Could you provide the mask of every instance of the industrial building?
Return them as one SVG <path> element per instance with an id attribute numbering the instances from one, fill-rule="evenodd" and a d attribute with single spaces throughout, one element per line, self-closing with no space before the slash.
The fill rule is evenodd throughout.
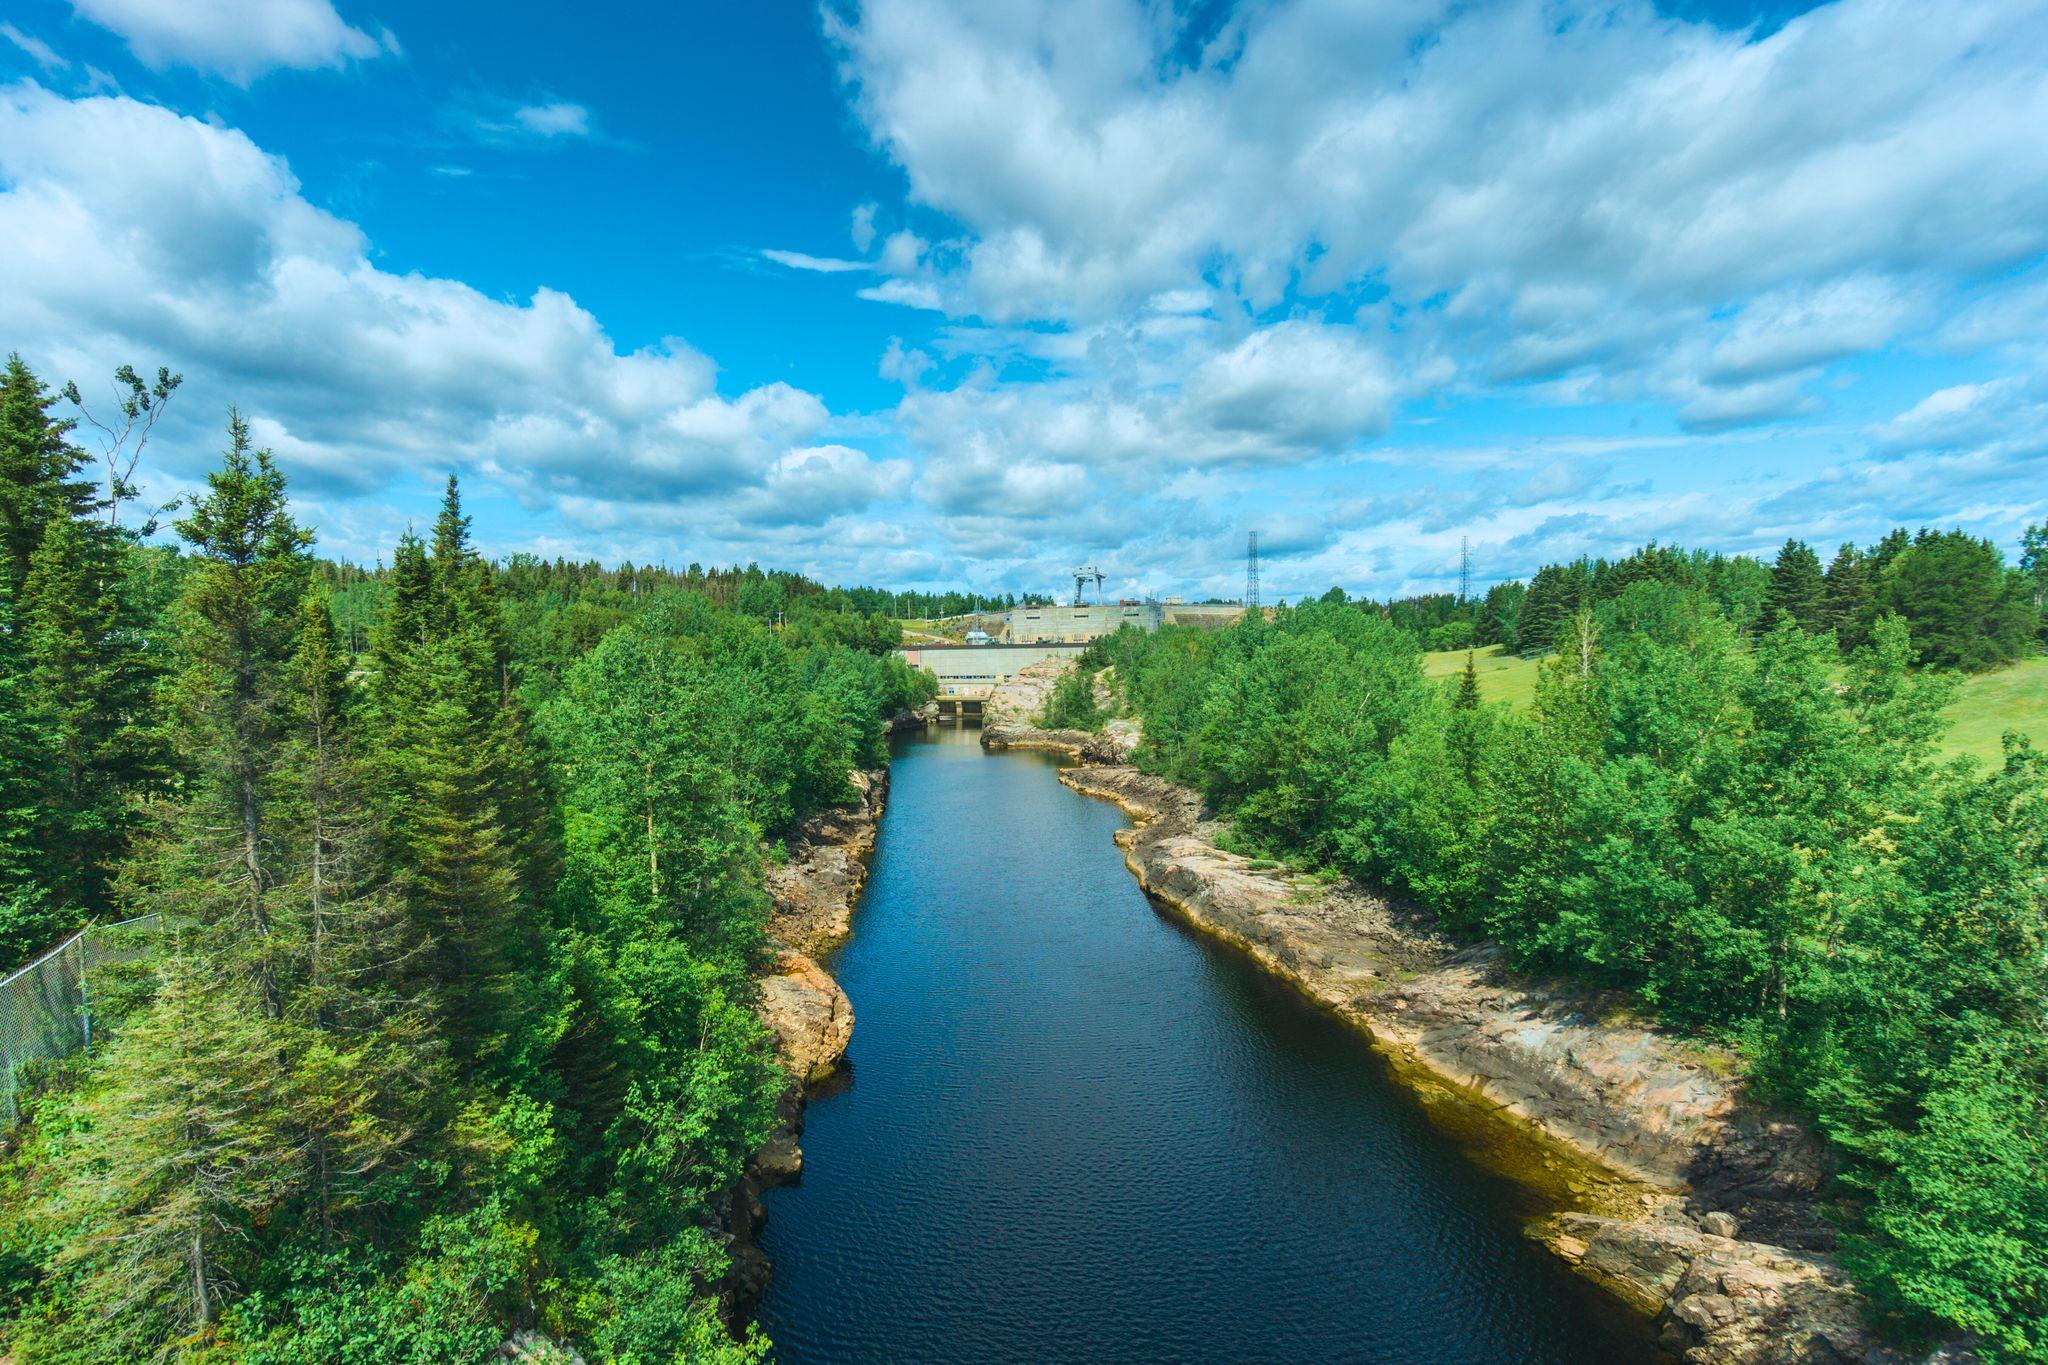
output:
<path id="1" fill-rule="evenodd" d="M 1219 626 L 1231 624 L 1242 617 L 1245 608 L 1239 603 L 1183 604 L 1172 600 L 1016 607 L 1004 613 L 1000 637 L 1007 643 L 1088 643 L 1129 624 L 1145 631 L 1155 631 L 1163 625 Z"/>
<path id="2" fill-rule="evenodd" d="M 1158 629 L 1163 620 L 1163 607 L 1157 602 L 1121 602 L 1081 605 L 1053 605 L 1016 607 L 1005 613 L 1005 640 L 1014 644 L 1059 643 L 1086 643 L 1111 633 L 1128 624 L 1149 632 Z"/>
<path id="3" fill-rule="evenodd" d="M 937 702 L 942 717 L 978 716 L 988 694 L 1023 668 L 1048 658 L 1078 656 L 1086 646 L 1081 643 L 1023 643 L 900 648 L 895 653 L 911 666 L 929 669 L 939 681 Z"/>

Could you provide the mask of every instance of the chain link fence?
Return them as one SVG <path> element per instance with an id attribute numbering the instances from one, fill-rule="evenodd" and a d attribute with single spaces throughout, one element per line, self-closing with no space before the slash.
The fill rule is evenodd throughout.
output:
<path id="1" fill-rule="evenodd" d="M 147 952 L 160 918 L 155 913 L 111 924 L 90 927 L 0 981 L 0 1125 L 11 1126 L 19 1120 L 18 1096 L 26 1084 L 28 1068 L 38 1063 L 58 1059 L 91 1047 L 95 986 L 106 968 L 134 960 Z"/>

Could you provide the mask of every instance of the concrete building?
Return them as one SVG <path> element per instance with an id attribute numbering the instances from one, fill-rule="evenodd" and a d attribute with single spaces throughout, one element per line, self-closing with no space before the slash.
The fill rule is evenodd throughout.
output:
<path id="1" fill-rule="evenodd" d="M 1024 667 L 1048 658 L 1077 656 L 1086 647 L 1080 643 L 1033 643 L 914 647 L 899 648 L 895 653 L 911 666 L 930 669 L 939 681 L 938 706 L 942 717 L 978 716 L 989 693 Z"/>
<path id="2" fill-rule="evenodd" d="M 1170 599 L 1163 607 L 1164 624 L 1217 628 L 1235 623 L 1244 616 L 1243 603 L 1204 603 L 1186 604 Z"/>
<path id="3" fill-rule="evenodd" d="M 1086 643 L 1112 633 L 1127 623 L 1147 631 L 1157 630 L 1162 623 L 1164 610 L 1158 602 L 1132 602 L 1071 606 L 1056 605 L 1017 607 L 1005 613 L 1005 638 L 1012 644 L 1058 643 Z"/>

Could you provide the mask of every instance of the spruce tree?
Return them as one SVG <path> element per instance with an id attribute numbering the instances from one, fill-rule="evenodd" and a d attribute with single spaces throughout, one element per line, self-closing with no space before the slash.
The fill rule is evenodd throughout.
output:
<path id="1" fill-rule="evenodd" d="M 1845 653 L 1869 644 L 1877 610 L 1875 588 L 1867 559 L 1852 543 L 1844 543 L 1826 570 L 1824 601 L 1824 624 L 1834 632 L 1839 646 Z"/>
<path id="2" fill-rule="evenodd" d="M 42 822 L 40 799 L 49 762 L 47 737 L 34 720 L 26 649 L 13 607 L 11 585 L 0 574 L 0 969 L 8 969 L 71 928 L 70 912 L 51 900 L 41 880 L 40 846 L 35 834 Z"/>
<path id="3" fill-rule="evenodd" d="M 307 1215 L 322 1240 L 396 1202 L 410 1184 L 402 1165 L 444 1118 L 448 1079 L 430 996 L 406 991 L 431 948 L 414 930 L 399 899 L 381 881 L 375 826 L 362 794 L 346 662 L 327 602 L 310 592 L 303 602 L 287 685 L 285 737 L 276 823 L 282 828 L 284 878 L 275 896 L 296 948 L 286 1017 L 303 1028 L 307 1043 L 294 1060 L 292 1125 L 306 1153 Z"/>
<path id="4" fill-rule="evenodd" d="M 49 415 L 58 396 L 47 389 L 15 353 L 10 355 L 0 375 L 0 562 L 18 603 L 32 556 L 49 524 L 60 520 L 90 517 L 97 508 L 92 483 L 77 477 L 86 456 L 67 440 L 73 423 Z"/>
<path id="5" fill-rule="evenodd" d="M 1480 704 L 1480 687 L 1474 652 L 1468 651 L 1464 667 L 1461 671 L 1458 688 L 1454 700 L 1454 708 L 1460 710 L 1476 710 Z"/>
<path id="6" fill-rule="evenodd" d="M 1789 617 L 1803 630 L 1813 633 L 1826 629 L 1826 582 L 1818 556 L 1805 542 L 1789 538 L 1774 561 L 1763 615 L 1758 624 L 1760 630 L 1769 630 L 1780 613 Z"/>
<path id="7" fill-rule="evenodd" d="M 273 892 L 281 879 L 272 820 L 285 738 L 288 673 L 300 602 L 308 580 L 310 535 L 296 524 L 286 506 L 284 481 L 267 452 L 253 449 L 246 422 L 230 411 L 228 451 L 189 515 L 175 524 L 194 554 L 181 599 L 174 715 L 186 776 L 186 800 L 173 814 L 153 880 L 175 908 L 213 931 L 210 944 L 254 982 L 265 1012 L 274 1015 L 281 1009 L 284 946 L 278 940 Z"/>
<path id="8" fill-rule="evenodd" d="M 403 537 L 394 560 L 390 597 L 372 640 L 373 752 L 389 872 L 419 940 L 433 945 L 412 988 L 437 994 L 457 1058 L 472 1064 L 498 1052 L 522 1025 L 524 968 L 537 957 L 541 935 L 539 908 L 556 875 L 546 795 L 512 676 L 509 643 L 488 567 L 474 552 L 453 477 L 434 530 L 431 556 L 414 536 Z"/>
<path id="9" fill-rule="evenodd" d="M 15 356 L 0 377 L 0 577 L 5 580 L 18 641 L 11 643 L 20 680 L 18 724 L 39 741 L 38 786 L 31 802 L 10 807 L 0 840 L 33 850 L 27 878 L 55 921 L 71 926 L 109 910 L 109 880 L 134 827 L 135 794 L 155 781 L 161 765 L 152 736 L 151 694 L 154 677 L 143 648 L 146 631 L 125 581 L 135 548 L 98 514 L 104 509 L 90 482 L 77 477 L 85 457 L 67 440 L 72 423 L 49 416 L 53 396 Z"/>
<path id="10" fill-rule="evenodd" d="M 286 1042 L 241 989 L 227 989 L 187 950 L 168 956 L 155 1002 L 128 1021 L 72 1105 L 83 1133 L 57 1148 L 31 1214 L 60 1245 L 55 1264 L 73 1277 L 68 1314 L 46 1329 L 66 1359 L 154 1359 L 173 1341 L 205 1343 L 228 1296 L 249 1268 L 257 1227 L 284 1204 L 297 1179 L 298 1153 L 286 1127 L 290 1096 Z"/>

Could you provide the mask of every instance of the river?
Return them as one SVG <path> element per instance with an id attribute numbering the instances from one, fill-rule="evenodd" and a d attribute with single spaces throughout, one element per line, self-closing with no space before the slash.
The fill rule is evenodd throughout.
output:
<path id="1" fill-rule="evenodd" d="M 764 1245 L 776 1268 L 759 1316 L 785 1361 L 1642 1361 L 1653 1354 L 1636 1326 L 1521 1235 L 1516 1190 L 1464 1158 L 1358 1036 L 1220 947 L 1155 911 L 1111 842 L 1122 814 L 1061 787 L 1049 756 L 982 753 L 973 730 L 943 729 L 898 743 L 888 807 L 852 939 L 829 964 L 858 1017 L 845 1071 L 810 1103 L 801 1184 L 769 1193 Z"/>

